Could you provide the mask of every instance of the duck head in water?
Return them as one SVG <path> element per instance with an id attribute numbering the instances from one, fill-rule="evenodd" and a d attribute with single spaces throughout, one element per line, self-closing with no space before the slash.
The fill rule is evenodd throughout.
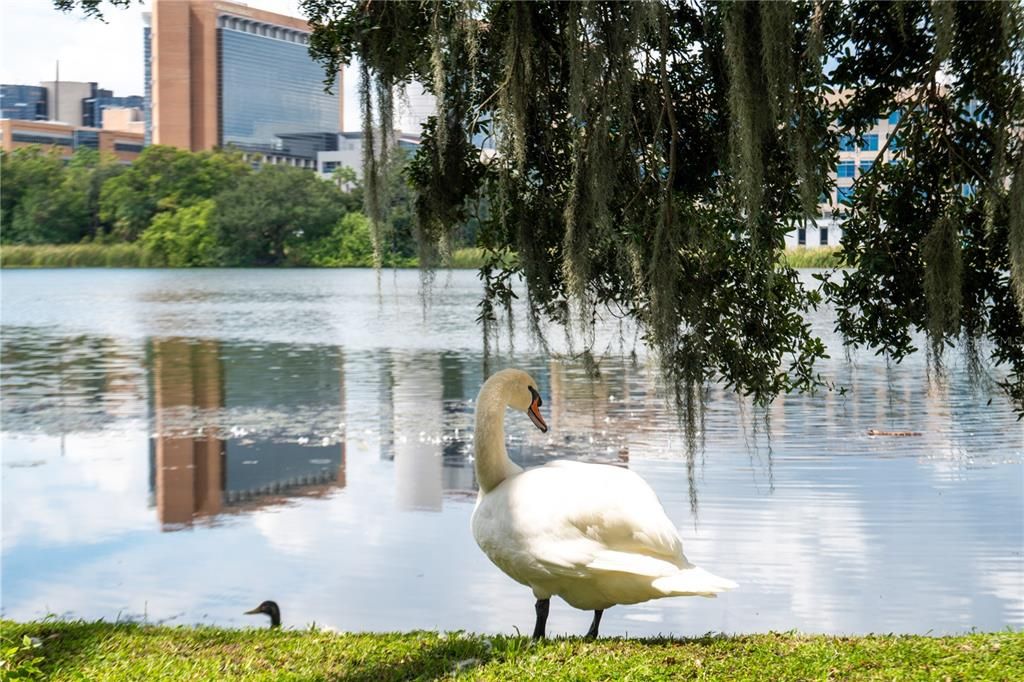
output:
<path id="1" fill-rule="evenodd" d="M 257 607 L 245 612 L 245 614 L 265 614 L 269 616 L 271 620 L 271 628 L 278 628 L 281 624 L 280 610 L 276 602 L 268 600 L 263 602 Z"/>

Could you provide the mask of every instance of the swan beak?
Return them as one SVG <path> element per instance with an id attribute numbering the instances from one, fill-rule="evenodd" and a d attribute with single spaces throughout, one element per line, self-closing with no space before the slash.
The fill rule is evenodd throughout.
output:
<path id="1" fill-rule="evenodd" d="M 539 411 L 539 396 L 535 396 L 528 409 L 527 412 L 531 420 L 534 424 L 541 432 L 546 433 L 548 429 L 548 427 Z"/>

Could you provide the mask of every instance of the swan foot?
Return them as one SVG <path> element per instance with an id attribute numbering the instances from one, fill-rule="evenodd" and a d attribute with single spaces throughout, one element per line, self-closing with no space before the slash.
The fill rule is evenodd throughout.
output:
<path id="1" fill-rule="evenodd" d="M 603 609 L 594 611 L 594 618 L 590 627 L 585 637 L 592 640 L 597 638 L 599 626 L 603 613 Z"/>
<path id="2" fill-rule="evenodd" d="M 546 621 L 548 616 L 550 604 L 550 599 L 538 599 L 535 606 L 536 616 L 536 622 L 533 634 L 533 639 L 544 639 L 545 635 Z"/>

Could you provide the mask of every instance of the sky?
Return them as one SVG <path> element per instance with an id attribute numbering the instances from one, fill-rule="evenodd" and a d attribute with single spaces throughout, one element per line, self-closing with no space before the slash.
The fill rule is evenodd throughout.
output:
<path id="1" fill-rule="evenodd" d="M 143 95 L 143 28 L 142 13 L 151 9 L 149 0 L 127 9 L 108 7 L 105 12 L 106 23 L 84 17 L 81 12 L 64 14 L 54 9 L 51 0 L 0 0 L 0 83 L 34 85 L 42 81 L 54 80 L 56 64 L 59 59 L 61 80 L 95 82 L 119 96 Z M 346 70 L 344 86 L 345 130 L 359 130 L 358 96 L 354 68 Z M 244 3 L 252 7 L 299 17 L 298 0 L 248 0 Z"/>

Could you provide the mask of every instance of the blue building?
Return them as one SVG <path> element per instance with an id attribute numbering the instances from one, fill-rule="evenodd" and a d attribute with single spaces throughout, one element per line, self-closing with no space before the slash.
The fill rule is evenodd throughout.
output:
<path id="1" fill-rule="evenodd" d="M 108 108 L 134 108 L 143 110 L 145 106 L 145 100 L 143 96 L 134 95 L 130 96 L 114 96 L 112 91 L 97 88 L 94 95 L 82 100 L 82 125 L 88 127 L 103 128 L 103 111 Z"/>
<path id="2" fill-rule="evenodd" d="M 296 140 L 300 134 L 337 133 L 338 129 L 340 101 L 338 96 L 325 93 L 323 87 L 323 68 L 308 55 L 308 40 L 306 36 L 286 36 L 273 31 L 268 35 L 266 28 L 253 22 L 223 16 L 218 19 L 218 51 L 220 127 L 219 134 L 220 145 L 259 149 L 266 145 L 277 145 L 276 140 L 289 136 Z"/>
<path id="3" fill-rule="evenodd" d="M 48 107 L 47 88 L 40 86 L 9 84 L 1 84 L 0 89 L 0 118 L 18 120 L 41 121 L 48 120 Z"/>
<path id="4" fill-rule="evenodd" d="M 149 146 L 152 142 L 152 47 L 151 14 L 147 12 L 143 14 L 144 28 L 143 39 L 144 55 L 144 84 L 143 107 L 144 133 L 144 145 Z"/>

